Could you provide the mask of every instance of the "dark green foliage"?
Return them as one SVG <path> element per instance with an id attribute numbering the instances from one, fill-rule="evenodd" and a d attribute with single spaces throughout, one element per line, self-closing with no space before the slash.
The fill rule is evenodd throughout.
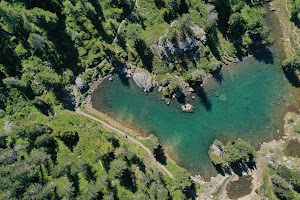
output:
<path id="1" fill-rule="evenodd" d="M 168 10 L 169 14 L 170 14 L 170 18 L 174 18 L 176 15 L 179 9 L 181 4 L 181 0 L 165 0 L 165 5 Z"/>
<path id="2" fill-rule="evenodd" d="M 298 122 L 294 127 L 294 131 L 298 133 L 300 133 L 300 122 Z"/>
<path id="3" fill-rule="evenodd" d="M 158 140 L 158 138 L 153 135 L 153 136 L 150 137 L 147 141 L 147 147 L 152 151 L 156 150 L 159 146 L 160 144 Z"/>
<path id="4" fill-rule="evenodd" d="M 174 174 L 174 178 L 176 183 L 177 188 L 181 190 L 184 189 L 185 189 L 191 186 L 192 182 L 191 182 L 189 173 L 185 170 L 180 171 L 176 172 L 176 174 Z"/>
<path id="5" fill-rule="evenodd" d="M 75 146 L 79 139 L 78 132 L 72 128 L 59 127 L 58 126 L 53 134 L 53 136 L 55 136 L 62 140 L 66 145 L 72 149 L 73 147 L 74 146 Z"/>
<path id="6" fill-rule="evenodd" d="M 294 195 L 292 190 L 291 190 L 286 182 L 281 178 L 277 176 L 273 176 L 275 177 L 272 177 L 273 188 L 274 192 L 279 199 L 285 200 L 289 200 L 294 199 Z"/>
<path id="7" fill-rule="evenodd" d="M 284 165 L 279 165 L 277 170 L 279 175 L 281 176 L 293 185 L 295 192 L 296 190 L 299 194 L 300 192 L 300 172 L 298 170 L 294 169 L 290 169 L 288 168 Z"/>
<path id="8" fill-rule="evenodd" d="M 234 141 L 230 141 L 225 145 L 224 150 L 225 154 L 224 155 L 224 160 L 229 163 L 237 162 L 241 161 L 248 162 L 254 162 L 256 157 L 256 152 L 252 146 L 248 143 L 242 140 L 232 140 Z"/>
<path id="9" fill-rule="evenodd" d="M 25 138 L 29 141 L 30 145 L 33 145 L 38 137 L 44 134 L 49 134 L 53 131 L 52 130 L 51 128 L 40 123 L 36 121 L 21 121 L 14 129 L 16 135 L 20 137 L 25 139 Z"/>
<path id="10" fill-rule="evenodd" d="M 264 195 L 269 198 L 273 198 L 272 192 L 279 199 L 287 200 L 291 200 L 298 199 L 298 196 L 297 191 L 299 194 L 300 172 L 296 169 L 290 169 L 286 166 L 282 164 L 277 165 L 279 166 L 268 164 L 268 172 L 264 174 L 264 179 L 263 188 L 266 190 Z M 269 175 L 271 178 L 271 184 L 269 184 Z"/>
<path id="11" fill-rule="evenodd" d="M 223 164 L 227 164 L 248 163 L 254 163 L 257 155 L 255 150 L 254 149 L 250 144 L 245 141 L 241 140 L 231 140 L 225 145 L 223 145 L 221 141 L 216 140 L 214 143 L 215 148 L 219 148 L 218 149 L 220 155 L 216 155 L 215 150 L 211 150 L 209 153 L 210 157 L 212 161 L 215 165 Z"/>
<path id="12" fill-rule="evenodd" d="M 290 57 L 286 59 L 282 62 L 282 67 L 283 67 L 285 71 L 291 72 L 295 72 L 296 70 L 300 70 L 300 60 L 299 56 L 293 56 L 295 57 Z"/>
<path id="13" fill-rule="evenodd" d="M 0 138 L 3 144 L 0 153 L 0 199 L 61 199 L 65 198 L 72 199 L 112 199 L 116 198 L 123 199 L 125 196 L 133 199 L 146 198 L 161 199 L 169 199 L 172 191 L 171 188 L 175 188 L 181 196 L 185 197 L 183 190 L 191 186 L 191 181 L 187 172 L 178 170 L 178 173 L 174 174 L 176 181 L 165 177 L 158 169 L 145 166 L 144 161 L 143 152 L 123 138 L 117 138 L 113 133 L 105 132 L 100 128 L 98 124 L 91 122 L 73 113 L 55 108 L 56 116 L 46 116 L 36 111 L 32 113 L 31 117 L 25 119 L 13 121 L 14 125 L 13 131 L 6 134 L 2 134 Z M 73 142 L 74 132 L 78 137 L 78 142 Z M 155 138 L 153 147 L 157 146 Z M 69 148 L 71 143 L 72 148 Z"/>
<path id="14" fill-rule="evenodd" d="M 155 74 L 171 74 L 184 76 L 186 81 L 190 83 L 201 82 L 205 74 L 197 73 L 202 69 L 206 72 L 212 72 L 216 70 L 213 63 L 223 61 L 224 53 L 230 51 L 246 55 L 253 46 L 253 42 L 261 41 L 262 46 L 267 46 L 270 42 L 268 38 L 269 30 L 265 28 L 262 20 L 263 10 L 249 7 L 250 1 L 212 1 L 207 6 L 205 1 L 185 0 L 177 0 L 151 1 L 141 0 L 138 7 L 134 9 L 135 0 L 102 1 L 96 0 L 89 1 L 55 0 L 52 1 L 1 1 L 0 10 L 0 68 L 0 88 L 1 92 L 0 101 L 0 108 L 6 112 L 0 114 L 8 114 L 20 112 L 25 106 L 9 107 L 15 102 L 24 102 L 34 99 L 31 103 L 42 112 L 46 114 L 53 112 L 53 108 L 64 100 L 61 94 L 61 89 L 73 83 L 77 75 L 81 73 L 87 83 L 113 72 L 113 70 L 127 63 L 148 69 Z M 167 60 L 159 56 L 151 47 L 165 33 L 164 44 L 170 41 L 174 43 L 183 42 L 185 38 L 194 37 L 191 27 L 196 25 L 205 29 L 207 33 L 207 43 L 199 44 L 199 48 L 193 53 L 188 52 L 181 55 L 177 55 Z M 233 41 L 235 40 L 234 50 L 220 47 L 220 32 Z M 218 21 L 218 11 L 222 7 L 222 18 Z M 120 22 L 127 17 L 120 28 L 118 37 L 116 37 Z M 236 38 L 232 39 L 230 34 L 234 34 Z M 22 113 L 26 116 L 28 111 Z M 84 71 L 89 68 L 94 69 Z"/>
<path id="15" fill-rule="evenodd" d="M 126 169 L 127 169 L 127 165 L 125 161 L 121 160 L 115 160 L 111 162 L 110 167 L 110 174 L 115 177 L 120 178 L 123 174 Z"/>
<path id="16" fill-rule="evenodd" d="M 7 146 L 7 138 L 9 136 L 3 133 L 0 133 L 0 148 L 6 148 Z"/>
<path id="17" fill-rule="evenodd" d="M 168 87 L 165 88 L 163 92 L 163 93 L 165 96 L 169 96 L 169 97 L 174 93 L 181 90 L 182 89 L 180 83 L 175 80 L 169 84 Z"/>
<path id="18" fill-rule="evenodd" d="M 184 199 L 186 190 L 190 189 L 191 181 L 186 171 L 179 171 L 174 174 L 175 181 L 168 179 L 156 169 L 146 168 L 141 152 L 115 136 L 100 129 L 94 124 L 62 110 L 65 95 L 62 95 L 62 89 L 68 90 L 78 75 L 84 82 L 89 83 L 102 76 L 112 73 L 116 68 L 135 65 L 144 68 L 157 75 L 161 85 L 166 86 L 164 93 L 168 97 L 182 89 L 181 83 L 171 79 L 172 75 L 183 76 L 188 83 L 195 84 L 201 83 L 206 74 L 217 70 L 224 60 L 225 52 L 231 51 L 234 57 L 239 53 L 247 54 L 256 41 L 261 41 L 262 46 L 266 46 L 270 43 L 268 37 L 269 31 L 263 24 L 263 10 L 250 7 L 251 1 L 227 1 L 215 0 L 206 2 L 202 0 L 139 0 L 136 8 L 134 0 L 59 0 L 37 1 L 1 0 L 0 5 L 0 118 L 7 118 L 14 123 L 12 132 L 0 134 L 0 199 L 122 199 L 126 198 L 141 199 Z M 177 45 L 197 36 L 192 29 L 196 25 L 206 31 L 206 37 L 192 50 L 178 55 L 172 54 L 165 49 L 163 50 L 169 58 L 164 58 L 152 47 L 162 35 L 162 43 Z M 242 142 L 237 141 L 225 147 L 225 162 L 253 161 L 255 155 L 251 148 Z M 161 149 L 157 139 L 151 138 L 148 144 L 155 156 Z M 287 62 L 286 66 L 294 66 L 295 60 Z M 221 46 L 222 42 L 231 44 L 230 48 Z M 293 16 L 297 15 L 297 4 L 293 12 Z M 236 40 L 235 45 L 231 42 Z"/>
<path id="19" fill-rule="evenodd" d="M 299 29 L 300 25 L 300 1 L 298 0 L 292 0 L 291 2 L 293 7 L 292 8 L 292 14 L 291 19 Z"/>

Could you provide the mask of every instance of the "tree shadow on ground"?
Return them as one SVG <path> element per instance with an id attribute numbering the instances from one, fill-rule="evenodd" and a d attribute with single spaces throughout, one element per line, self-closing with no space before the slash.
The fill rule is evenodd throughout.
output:
<path id="1" fill-rule="evenodd" d="M 137 189 L 135 181 L 134 172 L 133 174 L 130 170 L 126 169 L 124 173 L 120 178 L 120 185 L 132 191 L 132 192 L 136 192 Z"/>
<path id="2" fill-rule="evenodd" d="M 239 176 L 242 176 L 244 172 L 249 173 L 249 169 L 253 169 L 252 170 L 256 168 L 256 166 L 255 162 L 243 163 L 245 162 L 239 162 L 235 163 L 232 163 L 230 166 L 233 172 Z"/>
<path id="3" fill-rule="evenodd" d="M 211 101 L 208 98 L 203 88 L 203 87 L 200 86 L 196 88 L 195 91 L 197 92 L 195 92 L 198 97 L 200 98 L 201 102 L 201 103 L 205 108 L 208 111 L 210 111 L 212 107 Z"/>
<path id="4" fill-rule="evenodd" d="M 122 84 L 127 87 L 130 88 L 130 84 L 128 76 L 127 78 L 126 75 L 120 72 L 119 72 L 117 73 L 119 78 L 120 78 Z"/>
<path id="5" fill-rule="evenodd" d="M 146 172 L 145 169 L 146 168 L 144 164 L 141 160 L 139 160 L 141 159 L 136 156 L 134 156 L 131 160 L 132 163 L 138 165 L 139 169 L 143 172 L 145 173 Z"/>
<path id="6" fill-rule="evenodd" d="M 212 73 L 213 78 L 219 83 L 222 83 L 223 79 L 224 81 L 223 75 L 221 71 L 221 68 L 218 69 Z"/>
<path id="7" fill-rule="evenodd" d="M 115 156 L 113 152 L 107 154 L 105 154 L 101 160 L 102 160 L 102 164 L 105 170 L 107 171 L 111 168 L 110 167 L 111 160 L 112 162 L 115 158 Z"/>
<path id="8" fill-rule="evenodd" d="M 274 64 L 274 58 L 273 53 L 269 50 L 271 49 L 262 49 L 260 50 L 259 50 L 254 53 L 253 52 L 253 57 L 260 62 L 264 62 L 266 64 Z"/>
<path id="9" fill-rule="evenodd" d="M 113 42 L 112 41 L 113 38 L 112 37 L 111 39 L 104 29 L 102 22 L 103 21 L 98 19 L 104 19 L 104 17 L 103 10 L 100 4 L 97 0 L 91 0 L 90 3 L 94 6 L 96 13 L 96 15 L 92 17 L 90 17 L 91 19 L 91 21 L 97 30 L 98 32 L 102 37 L 105 41 Z"/>
<path id="10" fill-rule="evenodd" d="M 232 174 L 231 170 L 227 167 L 222 167 L 222 165 L 218 164 L 220 165 L 215 165 L 212 161 L 212 165 L 213 164 L 215 168 L 219 175 L 220 174 L 223 176 L 227 175 L 225 174 L 231 175 L 232 175 Z"/>
<path id="11" fill-rule="evenodd" d="M 77 143 L 79 140 L 79 136 L 77 132 L 75 131 L 74 133 L 70 134 L 66 134 L 61 137 L 58 138 L 63 141 L 66 146 L 73 152 L 73 148 L 77 145 Z"/>
<path id="12" fill-rule="evenodd" d="M 119 140 L 114 137 L 108 137 L 107 140 L 112 143 L 113 147 L 116 148 L 120 147 L 120 145 Z"/>
<path id="13" fill-rule="evenodd" d="M 193 184 L 189 187 L 185 188 L 184 193 L 188 199 L 193 199 L 193 200 L 197 198 L 197 192 L 196 192 L 197 190 L 194 182 L 191 183 Z"/>
<path id="14" fill-rule="evenodd" d="M 80 190 L 79 183 L 79 178 L 78 174 L 73 174 L 70 172 L 70 168 L 68 174 L 67 172 L 67 176 L 69 180 L 69 181 L 73 183 L 72 185 L 74 188 L 74 192 L 76 195 L 77 197 L 77 193 L 78 194 Z"/>
<path id="15" fill-rule="evenodd" d="M 151 50 L 147 45 L 144 40 L 140 39 L 136 42 L 135 48 L 141 59 L 143 64 L 149 72 L 152 72 L 153 64 L 153 60 L 154 56 Z"/>
<path id="16" fill-rule="evenodd" d="M 207 44 L 209 47 L 212 53 L 215 57 L 216 58 L 219 60 L 221 60 L 221 56 L 218 46 L 219 48 L 220 44 L 217 34 L 215 30 L 211 30 L 213 31 L 210 31 L 210 33 L 207 38 Z"/>
<path id="17" fill-rule="evenodd" d="M 232 163 L 228 166 L 222 166 L 221 164 L 217 165 L 214 165 L 215 168 L 217 172 L 223 176 L 227 175 L 225 174 L 232 175 L 233 172 L 234 173 L 238 175 L 238 176 L 242 176 L 244 172 L 249 173 L 249 169 L 254 170 L 252 169 L 256 169 L 256 164 L 257 163 L 249 161 L 251 162 L 236 162 Z"/>
<path id="18" fill-rule="evenodd" d="M 156 160 L 160 163 L 164 165 L 168 164 L 167 163 L 167 158 L 164 151 L 163 150 L 162 146 L 160 144 L 157 149 L 155 149 L 153 153 Z"/>
<path id="19" fill-rule="evenodd" d="M 296 27 L 300 28 L 300 18 L 298 17 L 299 13 L 295 12 L 292 12 L 292 17 L 291 15 L 290 21 L 294 22 L 295 26 L 298 26 Z"/>
<path id="20" fill-rule="evenodd" d="M 285 76 L 289 82 L 293 87 L 299 88 L 300 86 L 300 81 L 299 77 L 294 73 L 296 72 L 290 72 L 284 71 Z"/>
<path id="21" fill-rule="evenodd" d="M 177 96 L 177 101 L 181 104 L 185 104 L 186 102 L 186 96 L 184 94 L 180 95 L 178 98 Z"/>
<path id="22" fill-rule="evenodd" d="M 96 181 L 96 172 L 94 168 L 90 165 L 88 164 L 86 168 L 85 173 L 86 180 L 90 182 L 91 181 Z"/>

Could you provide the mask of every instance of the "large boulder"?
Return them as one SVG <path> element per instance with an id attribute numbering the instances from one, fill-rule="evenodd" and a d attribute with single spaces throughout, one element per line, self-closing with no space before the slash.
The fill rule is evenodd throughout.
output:
<path id="1" fill-rule="evenodd" d="M 152 91 L 153 87 L 152 78 L 150 73 L 146 72 L 141 72 L 137 73 L 134 73 L 133 78 L 134 82 L 138 85 L 138 87 L 144 91 L 146 93 L 150 91 Z"/>
<path id="2" fill-rule="evenodd" d="M 187 104 L 182 104 L 181 107 L 182 111 L 185 112 L 194 112 L 194 106 L 190 104 L 186 103 Z"/>
<path id="3" fill-rule="evenodd" d="M 206 34 L 204 30 L 198 26 L 194 25 L 196 26 L 192 26 L 191 29 L 193 31 L 194 35 L 195 36 L 197 40 L 199 40 L 203 43 L 205 44 L 206 42 Z"/>
<path id="4" fill-rule="evenodd" d="M 89 87 L 88 82 L 84 81 L 79 77 L 77 77 L 75 81 L 76 86 L 80 92 L 83 90 L 90 88 Z"/>

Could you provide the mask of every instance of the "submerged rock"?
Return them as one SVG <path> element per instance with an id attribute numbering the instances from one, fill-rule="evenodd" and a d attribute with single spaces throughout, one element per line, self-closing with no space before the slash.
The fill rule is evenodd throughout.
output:
<path id="1" fill-rule="evenodd" d="M 194 112 L 194 106 L 190 104 L 186 103 L 187 104 L 182 104 L 181 107 L 182 111 L 185 112 Z"/>
<path id="2" fill-rule="evenodd" d="M 219 97 L 219 100 L 225 102 L 227 101 L 227 96 L 226 98 L 225 94 L 222 93 Z"/>
<path id="3" fill-rule="evenodd" d="M 134 83 L 135 82 L 138 86 L 138 87 L 144 91 L 146 93 L 150 91 L 152 91 L 153 87 L 152 78 L 150 73 L 146 72 L 138 72 L 140 73 L 135 73 L 133 76 Z"/>

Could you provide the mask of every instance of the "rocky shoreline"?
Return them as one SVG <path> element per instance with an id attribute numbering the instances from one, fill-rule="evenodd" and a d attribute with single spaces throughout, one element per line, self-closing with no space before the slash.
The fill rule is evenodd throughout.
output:
<path id="1" fill-rule="evenodd" d="M 297 122 L 300 122 L 300 111 L 299 109 L 298 114 L 293 112 L 288 112 L 284 117 L 284 136 L 283 136 L 277 140 L 262 143 L 258 152 L 257 150 L 256 168 L 247 172 L 243 172 L 243 174 L 241 177 L 248 176 L 252 178 L 251 185 L 251 192 L 244 196 L 237 199 L 244 200 L 260 199 L 264 196 L 260 191 L 263 184 L 263 174 L 267 171 L 268 165 L 283 164 L 290 168 L 295 168 L 300 170 L 300 155 L 297 157 L 292 157 L 285 154 L 285 150 L 289 142 L 294 141 L 298 141 L 300 144 L 300 134 L 294 132 L 293 128 Z M 227 188 L 228 184 L 238 180 L 240 177 L 232 172 L 232 175 L 225 174 L 223 177 L 220 173 L 215 177 L 211 177 L 211 180 L 208 182 L 203 179 L 200 175 L 193 176 L 191 177 L 193 181 L 199 183 L 201 187 L 205 188 L 203 192 L 198 194 L 197 200 L 208 199 L 215 199 L 216 197 L 219 199 L 229 200 Z"/>

